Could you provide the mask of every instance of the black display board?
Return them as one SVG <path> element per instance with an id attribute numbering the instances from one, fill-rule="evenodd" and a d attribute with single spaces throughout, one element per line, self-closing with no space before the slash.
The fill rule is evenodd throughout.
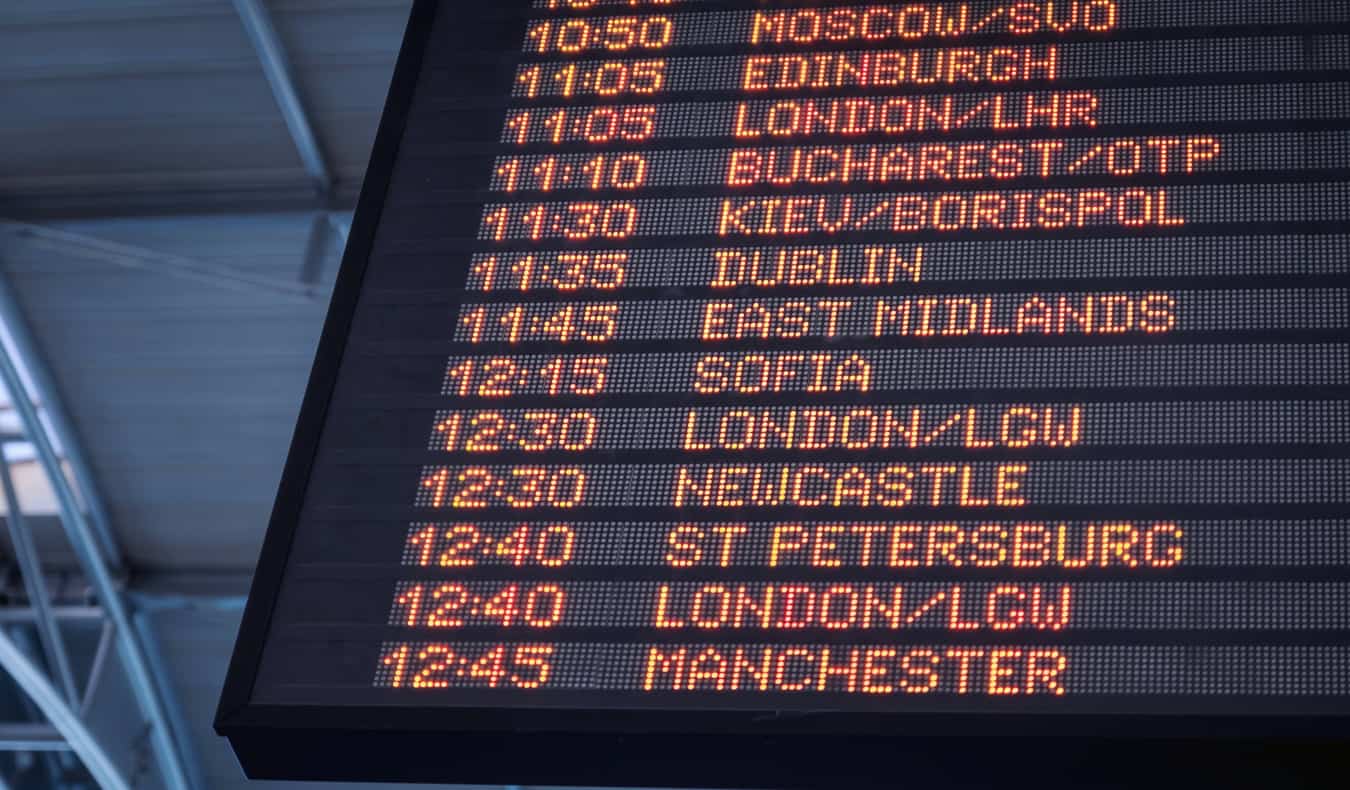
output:
<path id="1" fill-rule="evenodd" d="M 421 1 L 415 5 L 217 719 L 251 776 L 280 778 L 732 786 L 886 784 L 899 754 L 916 776 L 1036 769 L 1038 753 L 1068 771 L 1105 755 L 1120 776 L 1148 763 L 1178 772 L 1207 754 L 1236 778 L 1265 777 L 1250 748 L 1205 741 L 1140 746 L 1144 737 L 1341 738 L 1350 708 L 1350 3 L 1111 0 L 900 3 L 541 0 L 476 4 Z"/>

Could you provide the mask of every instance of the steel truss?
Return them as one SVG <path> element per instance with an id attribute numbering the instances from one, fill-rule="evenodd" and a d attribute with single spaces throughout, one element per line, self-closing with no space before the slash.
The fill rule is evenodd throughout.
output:
<path id="1" fill-rule="evenodd" d="M 303 164 L 317 199 L 324 204 L 334 204 L 336 183 L 310 115 L 303 102 L 292 64 L 264 0 L 233 0 L 233 5 L 254 50 L 291 137 L 296 152 Z M 326 248 L 330 242 L 335 242 L 340 253 L 346 244 L 351 223 L 332 211 L 322 210 L 314 213 L 309 244 L 302 267 L 301 282 L 312 287 L 317 284 L 327 257 Z"/>
<path id="2" fill-rule="evenodd" d="M 145 614 L 136 612 L 120 581 L 121 557 L 90 471 L 25 326 L 7 282 L 0 278 L 0 386 L 6 391 L 21 428 L 18 434 L 0 435 L 0 491 L 7 510 L 6 523 L 12 550 L 28 601 L 27 608 L 0 608 L 0 670 L 9 675 L 47 724 L 20 723 L 0 724 L 0 751 L 73 753 L 103 790 L 131 790 L 114 761 L 89 730 L 84 720 L 108 665 L 109 654 L 115 651 L 147 728 L 159 773 L 167 790 L 201 790 L 200 773 L 185 738 L 185 731 L 163 674 Z M 97 605 L 73 607 L 55 607 L 27 518 L 23 510 L 5 449 L 18 443 L 31 448 L 58 503 L 60 523 Z M 72 618 L 97 618 L 104 626 L 86 678 L 80 683 L 60 623 Z M 26 650 L 17 623 L 32 624 L 41 650 Z"/>
<path id="3" fill-rule="evenodd" d="M 201 774 L 157 652 L 149 617 L 155 611 L 201 603 L 131 595 L 120 584 L 122 560 L 90 467 L 82 453 L 7 284 L 0 275 L 0 386 L 8 391 L 22 428 L 21 435 L 0 435 L 0 488 L 8 510 L 7 529 L 28 601 L 27 608 L 0 607 L 0 669 L 16 682 L 48 723 L 0 723 L 0 752 L 74 753 L 103 790 L 130 790 L 126 780 L 83 721 L 112 652 L 116 650 L 147 727 L 166 790 L 205 790 Z M 325 265 L 334 246 L 340 254 L 350 231 L 350 199 L 342 197 L 301 97 L 293 69 L 264 0 L 233 0 L 234 8 L 250 40 L 308 176 L 310 196 L 301 201 L 312 214 L 310 240 L 297 282 L 275 279 L 33 224 L 0 221 L 0 229 L 37 243 L 68 249 L 127 268 L 158 272 L 215 286 L 258 291 L 304 302 L 320 298 Z M 22 512 L 4 447 L 18 442 L 32 447 L 58 502 L 62 526 L 98 605 L 58 605 L 53 602 L 32 537 L 31 525 Z M 75 620 L 103 622 L 102 635 L 86 679 L 78 677 L 59 623 Z M 7 629 L 35 625 L 39 649 L 26 649 Z M 239 609 L 243 599 L 219 599 L 210 605 Z M 246 206 L 259 208 L 252 195 Z M 121 207 L 128 196 L 117 195 Z"/>

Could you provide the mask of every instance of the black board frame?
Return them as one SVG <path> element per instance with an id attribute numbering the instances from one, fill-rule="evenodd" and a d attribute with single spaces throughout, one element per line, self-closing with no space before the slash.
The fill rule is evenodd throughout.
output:
<path id="1" fill-rule="evenodd" d="M 436 16 L 454 0 L 415 0 L 274 507 L 215 720 L 215 730 L 229 740 L 245 773 L 252 779 L 494 784 L 762 788 L 809 788 L 929 786 L 1135 787 L 1141 786 L 1310 787 L 1339 786 L 1350 768 L 1350 717 L 1339 715 L 1277 716 L 1186 716 L 792 713 L 759 711 L 283 706 L 254 704 L 252 693 L 322 431 Z"/>

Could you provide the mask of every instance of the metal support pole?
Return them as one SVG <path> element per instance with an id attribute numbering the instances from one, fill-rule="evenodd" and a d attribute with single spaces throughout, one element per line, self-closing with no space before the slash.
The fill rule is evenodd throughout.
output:
<path id="1" fill-rule="evenodd" d="M 232 0 L 238 15 L 253 46 L 294 143 L 296 149 L 319 194 L 327 195 L 332 191 L 333 181 L 316 134 L 301 100 L 291 65 L 271 17 L 262 0 Z"/>
<path id="2" fill-rule="evenodd" d="M 192 745 L 192 736 L 181 710 L 175 702 L 171 691 L 168 669 L 158 649 L 150 613 L 138 607 L 133 617 L 136 629 L 157 683 L 171 733 L 184 760 L 185 769 L 189 772 L 189 787 L 206 788 L 206 781 L 200 770 L 200 765 Z"/>
<path id="3" fill-rule="evenodd" d="M 331 213 L 328 216 L 329 222 L 339 240 L 338 251 L 339 260 L 340 259 L 348 243 L 350 234 L 350 217 L 344 217 Z"/>
<path id="4" fill-rule="evenodd" d="M 4 632 L 0 630 L 0 665 L 32 700 L 64 738 L 103 790 L 130 790 L 130 786 L 78 716 L 74 714 L 40 670 L 33 664 Z"/>
<path id="5" fill-rule="evenodd" d="M 11 394 L 11 399 L 59 502 L 63 527 L 87 577 L 116 632 L 118 649 L 133 693 L 151 729 L 152 740 L 165 784 L 171 790 L 193 790 L 182 756 L 177 748 L 163 701 L 159 698 L 147 658 L 137 637 L 128 607 L 100 551 L 92 527 L 63 471 L 55 449 L 40 420 L 35 407 L 27 396 L 17 368 L 7 349 L 0 346 L 0 381 Z"/>
<path id="6" fill-rule="evenodd" d="M 311 219 L 310 230 L 299 276 L 300 282 L 307 286 L 316 287 L 320 281 L 329 256 L 330 239 L 335 234 L 325 213 L 316 213 Z"/>
<path id="7" fill-rule="evenodd" d="M 6 520 L 14 552 L 29 599 L 40 643 L 49 665 L 71 705 L 79 705 L 80 696 L 63 639 L 57 621 L 53 615 L 50 597 L 35 546 L 19 503 L 9 464 L 4 455 L 5 445 L 0 442 L 0 485 L 8 511 Z"/>
<path id="8" fill-rule="evenodd" d="M 91 520 L 91 526 L 104 559 L 115 572 L 121 569 L 120 548 L 116 542 L 105 504 L 97 488 L 92 468 L 76 439 L 72 423 L 56 395 L 57 389 L 39 354 L 22 316 L 22 312 L 6 278 L 0 275 L 0 323 L 15 354 L 26 361 L 27 372 L 34 390 L 33 397 L 42 404 L 48 424 L 62 447 L 67 462 L 81 492 Z M 24 391 L 21 387 L 10 391 L 11 399 L 20 400 Z"/>

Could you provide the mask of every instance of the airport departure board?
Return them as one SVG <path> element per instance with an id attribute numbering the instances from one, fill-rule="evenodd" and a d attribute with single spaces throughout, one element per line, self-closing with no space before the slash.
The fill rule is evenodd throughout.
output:
<path id="1" fill-rule="evenodd" d="M 1350 712 L 1350 3 L 1339 0 L 975 0 L 971 2 L 718 2 L 695 0 L 536 0 L 524 3 L 419 3 L 375 157 L 241 643 L 248 705 L 380 711 L 676 711 L 998 716 L 1343 716 Z"/>

